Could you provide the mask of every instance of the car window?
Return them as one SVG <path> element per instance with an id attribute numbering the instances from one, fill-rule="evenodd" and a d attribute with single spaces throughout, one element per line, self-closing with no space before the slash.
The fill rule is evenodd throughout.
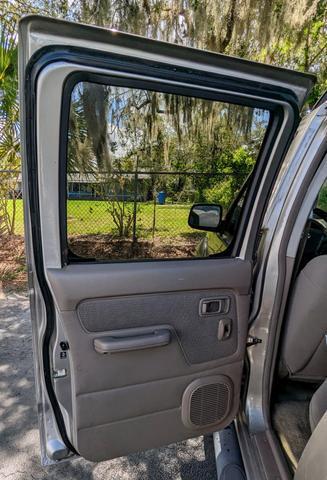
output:
<path id="1" fill-rule="evenodd" d="M 255 165 L 269 120 L 269 112 L 265 110 L 199 98 L 140 89 L 87 82 L 78 82 L 71 92 L 67 155 L 67 192 L 66 209 L 68 246 L 72 255 L 83 259 L 110 260 L 187 258 L 215 253 L 225 250 L 227 243 L 212 240 L 210 249 L 200 249 L 201 242 L 208 241 L 207 233 L 191 229 L 188 225 L 188 218 L 191 206 L 198 202 L 221 205 L 225 214 Z"/>
<path id="2" fill-rule="evenodd" d="M 301 271 L 309 261 L 318 256 L 325 255 L 327 254 L 327 181 L 326 179 L 320 190 L 317 198 L 312 210 L 306 223 L 306 225 L 302 234 L 297 256 L 298 267 L 297 272 Z"/>
<path id="3" fill-rule="evenodd" d="M 327 181 L 326 179 L 319 193 L 316 205 L 316 207 L 326 214 L 327 214 Z"/>

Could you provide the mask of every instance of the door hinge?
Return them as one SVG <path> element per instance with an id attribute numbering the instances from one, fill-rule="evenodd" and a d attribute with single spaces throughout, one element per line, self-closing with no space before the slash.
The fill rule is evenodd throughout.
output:
<path id="1" fill-rule="evenodd" d="M 246 346 L 248 347 L 258 344 L 262 343 L 262 339 L 258 338 L 259 337 L 248 336 Z"/>

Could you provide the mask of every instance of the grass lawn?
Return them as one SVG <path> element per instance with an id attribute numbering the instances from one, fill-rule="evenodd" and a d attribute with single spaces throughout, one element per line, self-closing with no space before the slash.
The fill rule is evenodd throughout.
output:
<path id="1" fill-rule="evenodd" d="M 152 230 L 153 226 L 154 206 L 152 202 L 139 203 L 137 210 L 137 228 L 136 232 L 138 239 L 137 246 L 132 241 L 132 229 L 130 229 L 129 238 L 121 238 L 117 236 L 117 228 L 109 210 L 111 206 L 105 201 L 79 200 L 68 200 L 67 205 L 67 223 L 70 248 L 76 254 L 86 258 L 108 259 L 153 258 L 187 258 L 204 254 L 200 248 L 202 239 L 207 236 L 206 232 L 202 232 L 192 229 L 188 226 L 188 217 L 191 204 L 175 204 L 157 205 L 155 213 L 156 217 L 154 237 Z M 12 244 L 8 243 L 5 257 L 10 258 L 9 251 L 13 254 L 12 264 L 0 261 L 0 280 L 6 288 L 15 289 L 24 284 L 25 280 L 24 264 L 21 260 L 21 253 L 17 257 L 16 252 L 21 250 L 24 241 L 22 236 L 24 232 L 22 200 L 17 200 L 16 209 L 15 236 L 11 237 Z M 222 251 L 226 248 L 215 234 L 209 234 L 209 254 Z M 133 210 L 134 206 L 131 201 L 125 205 L 125 213 L 133 218 Z M 10 200 L 9 207 L 12 213 L 13 204 Z"/>
<path id="2" fill-rule="evenodd" d="M 16 202 L 15 224 L 15 231 L 14 233 L 18 235 L 23 235 L 24 233 L 24 227 L 23 206 L 23 202 L 21 199 L 17 199 Z M 13 202 L 12 200 L 8 200 L 8 210 L 11 215 L 12 215 L 13 207 Z"/>
<path id="3" fill-rule="evenodd" d="M 97 234 L 114 233 L 116 229 L 112 216 L 108 210 L 108 203 L 105 201 L 69 200 L 67 208 L 68 235 L 83 234 Z M 195 231 L 188 227 L 188 216 L 191 205 L 168 205 L 156 205 L 156 222 L 155 237 L 168 238 L 174 236 L 191 236 Z M 152 202 L 143 203 L 138 203 L 137 216 L 137 235 L 143 238 L 148 238 L 152 236 L 153 217 L 154 213 L 154 207 Z M 127 214 L 133 214 L 133 202 L 126 202 L 125 207 Z"/>
<path id="4" fill-rule="evenodd" d="M 114 233 L 116 228 L 111 215 L 108 210 L 108 203 L 104 201 L 80 200 L 69 200 L 67 204 L 67 223 L 69 235 L 100 234 L 109 234 Z M 155 237 L 168 238 L 174 236 L 183 236 L 188 237 L 195 233 L 188 225 L 188 216 L 191 205 L 180 204 L 176 205 L 156 205 L 156 224 Z M 137 232 L 143 238 L 150 238 L 152 235 L 152 230 L 154 209 L 152 202 L 138 203 L 137 220 Z M 24 233 L 23 216 L 23 207 L 22 200 L 16 200 L 16 214 L 15 233 L 20 235 Z M 133 211 L 133 202 L 126 203 L 126 208 L 131 214 Z M 12 212 L 12 201 L 9 201 L 9 208 Z"/>
<path id="5" fill-rule="evenodd" d="M 68 235 L 89 234 L 110 234 L 115 233 L 116 228 L 111 215 L 108 210 L 108 203 L 104 201 L 74 200 L 69 200 L 67 207 Z M 156 226 L 155 237 L 168 238 L 174 236 L 182 236 L 189 237 L 196 232 L 188 227 L 187 220 L 191 204 L 165 204 L 167 205 L 156 205 Z M 137 229 L 139 236 L 145 239 L 152 237 L 153 209 L 153 202 L 138 203 L 137 224 Z M 16 214 L 15 233 L 21 235 L 24 233 L 22 200 L 16 200 Z M 318 206 L 326 211 L 327 209 L 327 185 L 320 191 Z M 133 213 L 133 202 L 126 203 L 126 208 Z M 12 210 L 12 201 L 9 199 L 9 211 Z"/>

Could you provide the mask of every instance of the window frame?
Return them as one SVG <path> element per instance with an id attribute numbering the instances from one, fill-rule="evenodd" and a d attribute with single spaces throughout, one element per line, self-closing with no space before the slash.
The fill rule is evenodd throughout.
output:
<path id="1" fill-rule="evenodd" d="M 149 66 L 141 64 L 130 68 L 130 59 L 126 58 L 122 60 L 107 58 L 111 73 L 97 73 L 78 70 L 68 75 L 64 82 L 62 94 L 59 146 L 59 205 L 61 260 L 62 266 L 72 263 L 89 263 L 93 264 L 176 261 L 203 260 L 207 258 L 234 258 L 239 255 L 247 224 L 251 214 L 251 206 L 257 193 L 257 185 L 263 173 L 276 139 L 280 131 L 284 116 L 284 110 L 278 101 L 286 101 L 284 97 L 273 99 L 247 97 L 248 93 L 238 88 L 238 92 L 234 90 L 228 92 L 225 85 L 224 91 L 218 90 L 222 88 L 222 79 L 196 71 L 196 75 L 189 75 L 194 72 L 174 69 L 174 76 L 167 81 L 167 66 L 159 63 L 151 64 L 157 75 L 157 79 L 132 78 L 129 74 L 131 69 L 140 75 L 149 74 Z M 76 85 L 81 82 L 86 82 L 146 90 L 200 98 L 254 108 L 259 108 L 269 112 L 269 120 L 259 153 L 251 174 L 252 181 L 249 182 L 241 212 L 237 230 L 233 239 L 224 252 L 208 257 L 198 257 L 126 259 L 117 259 L 99 260 L 79 257 L 69 250 L 67 231 L 67 170 L 69 118 L 72 92 Z M 299 120 L 298 110 L 290 96 L 287 104 L 292 107 L 294 132 Z M 276 168 L 274 172 L 269 172 L 271 176 L 270 187 L 266 192 L 266 202 L 274 179 L 277 173 Z M 252 259 L 258 235 L 252 232 L 252 252 Z M 260 216 L 257 220 L 259 226 L 266 203 L 261 208 Z M 116 69 L 121 74 L 116 77 L 111 72 Z M 104 68 L 104 59 L 102 59 L 100 68 Z M 261 91 L 261 95 L 267 95 L 266 91 Z M 288 145 L 283 145 L 285 152 Z"/>

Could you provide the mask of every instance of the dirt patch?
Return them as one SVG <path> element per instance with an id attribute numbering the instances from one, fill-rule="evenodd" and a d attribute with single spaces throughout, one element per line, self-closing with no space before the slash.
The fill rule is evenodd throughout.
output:
<path id="1" fill-rule="evenodd" d="M 11 235 L 9 236 L 0 236 L 0 281 L 2 288 L 5 293 L 27 291 L 27 280 L 24 245 L 24 237 L 16 235 Z"/>
<path id="2" fill-rule="evenodd" d="M 126 239 L 115 238 L 109 235 L 98 235 L 82 235 L 70 237 L 69 242 L 69 246 L 72 252 L 76 255 L 84 258 L 102 260 L 142 259 L 153 258 L 169 258 L 194 257 L 198 245 L 202 237 L 201 234 L 188 235 L 187 237 L 167 238 L 156 237 L 153 242 L 145 240 L 139 240 L 133 245 L 132 240 Z"/>

